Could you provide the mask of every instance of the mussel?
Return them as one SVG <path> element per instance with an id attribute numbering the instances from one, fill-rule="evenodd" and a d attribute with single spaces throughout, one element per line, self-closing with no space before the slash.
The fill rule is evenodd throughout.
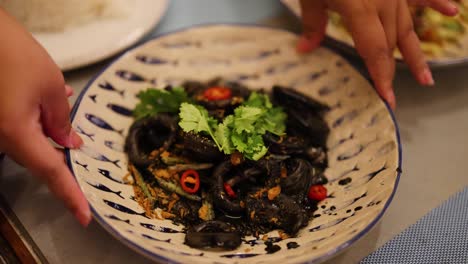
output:
<path id="1" fill-rule="evenodd" d="M 245 99 L 251 94 L 250 90 L 244 86 L 236 82 L 229 82 L 218 78 L 207 82 L 206 84 L 194 82 L 188 82 L 190 89 L 190 94 L 198 103 L 202 105 L 210 111 L 223 111 L 229 113 Z M 231 93 L 231 97 L 226 99 L 218 100 L 209 100 L 204 97 L 204 91 L 212 87 L 222 87 L 230 89 Z"/>
<path id="2" fill-rule="evenodd" d="M 299 230 L 307 221 L 307 214 L 296 201 L 286 195 L 281 194 L 271 201 L 264 195 L 259 198 L 253 195 L 249 195 L 246 200 L 246 209 L 247 215 L 253 224 L 263 226 L 270 226 L 282 229 L 290 235 L 295 235 Z"/>
<path id="3" fill-rule="evenodd" d="M 207 221 L 195 226 L 194 226 L 187 230 L 185 238 L 185 244 L 191 247 L 203 249 L 204 248 L 220 248 L 228 250 L 233 250 L 240 246 L 241 242 L 241 234 L 232 226 L 224 222 L 218 221 Z"/>
<path id="4" fill-rule="evenodd" d="M 224 155 L 221 153 L 213 140 L 205 136 L 191 132 L 186 132 L 180 131 L 179 135 L 182 139 L 185 150 L 188 152 L 190 158 L 197 161 L 206 162 L 213 162 L 218 161 L 222 159 Z"/>
<path id="5" fill-rule="evenodd" d="M 285 136 L 281 137 L 267 132 L 264 136 L 265 143 L 267 144 L 270 153 L 282 155 L 286 155 L 299 154 L 305 152 L 307 143 L 303 137 L 295 136 Z"/>
<path id="6" fill-rule="evenodd" d="M 329 133 L 330 129 L 321 116 L 325 111 L 329 110 L 329 107 L 292 89 L 278 86 L 273 86 L 273 93 L 274 101 L 285 108 L 288 115 L 288 130 L 292 130 L 293 134 L 303 135 L 310 139 L 310 143 L 315 146 L 320 146 L 325 147 L 327 137 Z"/>
<path id="7" fill-rule="evenodd" d="M 287 108 L 293 108 L 307 110 L 314 112 L 322 113 L 325 111 L 330 110 L 328 106 L 315 100 L 314 99 L 296 91 L 293 89 L 276 85 L 272 87 L 273 91 L 273 96 L 275 101 L 279 104 Z"/>
<path id="8" fill-rule="evenodd" d="M 163 149 L 167 150 L 172 144 L 175 141 L 176 135 L 177 124 L 174 118 L 166 114 L 158 114 L 158 115 L 146 117 L 136 121 L 132 125 L 129 130 L 129 132 L 125 142 L 125 151 L 128 155 L 129 161 L 135 166 L 144 168 L 150 165 L 152 161 L 149 157 L 149 154 L 153 151 Z"/>

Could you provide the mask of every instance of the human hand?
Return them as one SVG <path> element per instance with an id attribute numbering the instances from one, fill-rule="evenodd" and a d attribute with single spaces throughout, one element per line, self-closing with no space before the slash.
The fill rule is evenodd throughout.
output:
<path id="1" fill-rule="evenodd" d="M 51 145 L 48 136 L 61 146 L 72 148 L 77 148 L 83 143 L 80 137 L 72 130 L 69 118 L 70 107 L 66 98 L 74 92 L 70 87 L 66 86 L 61 71 L 45 51 L 26 30 L 0 8 L 0 32 L 4 37 L 0 43 L 0 152 L 4 152 L 15 161 L 24 166 L 46 183 L 51 192 L 64 202 L 69 209 L 83 226 L 88 225 L 91 219 L 89 206 L 79 187 L 65 163 L 62 153 Z"/>
<path id="2" fill-rule="evenodd" d="M 303 35 L 297 45 L 298 52 L 310 52 L 319 46 L 325 35 L 328 18 L 327 9 L 337 12 L 341 15 L 354 40 L 357 51 L 363 59 L 379 94 L 386 100 L 393 109 L 397 106 L 393 89 L 393 80 L 395 72 L 395 62 L 393 53 L 394 49 L 398 47 L 405 61 L 409 66 L 413 74 L 421 85 L 433 85 L 434 83 L 432 75 L 420 46 L 419 40 L 414 30 L 411 14 L 408 5 L 418 5 L 431 7 L 445 15 L 453 16 L 457 14 L 457 8 L 450 0 L 352 0 L 301 0 Z"/>

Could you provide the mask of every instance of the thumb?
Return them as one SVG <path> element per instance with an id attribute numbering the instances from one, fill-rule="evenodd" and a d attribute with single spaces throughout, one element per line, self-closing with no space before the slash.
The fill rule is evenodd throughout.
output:
<path id="1" fill-rule="evenodd" d="M 324 1 L 320 0 L 300 0 L 301 8 L 303 29 L 303 33 L 297 45 L 298 52 L 305 53 L 309 52 L 313 50 L 318 47 L 325 36 L 326 28 L 328 20 L 326 5 Z"/>
<path id="2" fill-rule="evenodd" d="M 45 134 L 54 140 L 59 145 L 70 148 L 76 148 L 82 145 L 83 141 L 75 131 L 71 127 L 69 115 L 70 108 L 67 99 L 67 95 L 70 93 L 69 88 L 67 88 L 61 92 L 49 93 L 43 100 L 41 106 L 41 120 Z"/>

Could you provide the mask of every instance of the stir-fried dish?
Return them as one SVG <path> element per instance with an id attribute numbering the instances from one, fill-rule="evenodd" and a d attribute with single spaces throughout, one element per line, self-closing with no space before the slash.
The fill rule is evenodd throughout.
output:
<path id="1" fill-rule="evenodd" d="M 248 235 L 259 236 L 273 230 L 278 230 L 284 239 L 296 235 L 301 228 L 307 225 L 317 207 L 317 203 L 327 197 L 327 191 L 324 185 L 328 182 L 323 172 L 327 165 L 325 143 L 330 129 L 321 117 L 330 108 L 290 88 L 274 86 L 271 94 L 261 90 L 253 91 L 237 83 L 217 79 L 206 83 L 188 81 L 180 87 L 167 87 L 163 89 L 149 89 L 138 94 L 140 102 L 134 110 L 135 120 L 128 133 L 125 146 L 129 161 L 129 170 L 133 178 L 135 196 L 149 217 L 160 219 L 170 219 L 176 224 L 184 224 L 186 233 L 185 244 L 197 248 L 211 248 L 234 249 L 240 245 L 243 237 Z"/>
<path id="2" fill-rule="evenodd" d="M 421 48 L 425 54 L 431 57 L 441 57 L 444 53 L 444 46 L 448 44 L 459 44 L 460 38 L 464 36 L 466 32 L 466 23 L 468 23 L 468 4 L 463 0 L 454 0 L 459 9 L 459 14 L 454 17 L 445 16 L 430 8 L 416 7 L 411 7 L 411 12 L 415 30 L 421 42 Z M 330 16 L 333 24 L 340 27 L 344 27 L 340 17 L 335 12 Z"/>

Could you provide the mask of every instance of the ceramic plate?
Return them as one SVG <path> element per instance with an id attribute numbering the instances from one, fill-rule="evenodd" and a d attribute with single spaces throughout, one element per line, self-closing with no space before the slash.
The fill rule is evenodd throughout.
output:
<path id="1" fill-rule="evenodd" d="M 444 49 L 445 55 L 440 57 L 427 59 L 429 65 L 433 68 L 441 68 L 451 66 L 456 66 L 468 64 L 468 34 L 465 34 L 460 40 L 461 44 L 453 45 L 447 45 Z M 329 22 L 326 33 L 330 40 L 329 44 L 354 56 L 359 56 L 354 48 L 354 42 L 350 35 L 342 28 L 335 26 L 333 23 Z M 301 12 L 300 7 L 299 0 L 281 0 L 285 6 L 291 10 L 294 15 L 300 16 Z M 396 54 L 397 66 L 402 67 L 407 67 L 401 58 L 401 54 Z"/>
<path id="2" fill-rule="evenodd" d="M 116 238 L 135 250 L 156 261 L 178 263 L 314 263 L 323 261 L 349 246 L 368 232 L 381 217 L 389 205 L 398 183 L 401 154 L 397 126 L 387 106 L 378 96 L 369 82 L 342 58 L 326 48 L 321 48 L 312 54 L 300 55 L 295 52 L 296 34 L 281 30 L 254 26 L 211 25 L 192 28 L 156 38 L 128 52 L 114 62 L 90 82 L 77 101 L 72 112 L 72 126 L 81 133 L 85 143 L 81 149 L 66 152 L 69 165 L 91 206 L 95 219 Z M 137 104 L 136 94 L 143 89 L 154 86 L 162 87 L 168 84 L 176 85 L 186 80 L 206 81 L 219 76 L 242 83 L 253 89 L 268 88 L 275 84 L 292 87 L 330 106 L 331 110 L 324 116 L 332 131 L 327 141 L 329 161 L 329 167 L 325 172 L 330 181 L 326 186 L 332 196 L 320 203 L 314 219 L 294 238 L 278 241 L 278 231 L 269 232 L 269 239 L 282 248 L 274 254 L 266 254 L 264 241 L 249 236 L 239 249 L 226 252 L 203 251 L 191 248 L 183 244 L 185 234 L 181 233 L 183 227 L 172 224 L 169 220 L 148 219 L 137 202 L 133 200 L 133 186 L 124 184 L 122 179 L 127 173 L 127 156 L 122 152 L 125 136 L 132 121 L 130 110 Z M 288 249 L 286 244 L 293 241 L 299 244 L 298 248 Z"/>
<path id="3" fill-rule="evenodd" d="M 59 33 L 37 33 L 33 35 L 45 48 L 63 71 L 69 70 L 91 64 L 112 56 L 134 44 L 150 31 L 161 19 L 167 8 L 169 0 L 135 0 L 127 3 L 128 9 L 124 11 L 125 16 L 109 19 L 104 19 L 89 23 L 82 26 L 71 28 Z"/>

